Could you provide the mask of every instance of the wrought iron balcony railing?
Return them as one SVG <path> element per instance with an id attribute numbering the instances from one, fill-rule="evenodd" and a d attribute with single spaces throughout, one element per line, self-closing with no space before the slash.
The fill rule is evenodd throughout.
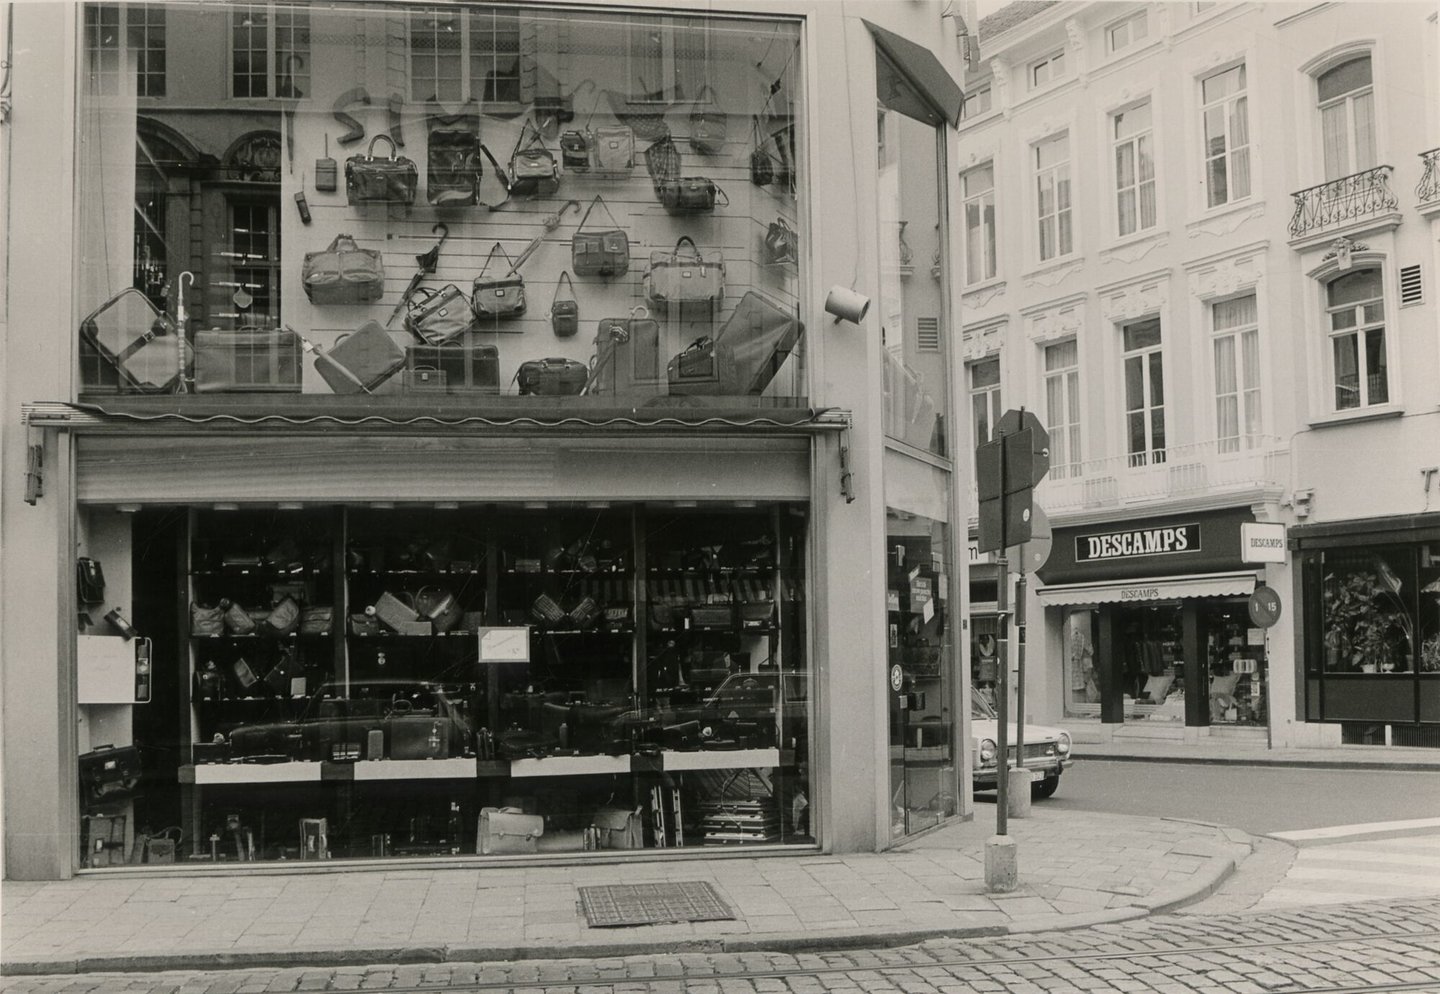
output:
<path id="1" fill-rule="evenodd" d="M 1440 199 L 1440 147 L 1419 154 L 1423 163 L 1423 173 L 1415 191 L 1418 203 L 1424 205 Z"/>
<path id="2" fill-rule="evenodd" d="M 1308 188 L 1294 193 L 1295 210 L 1289 225 L 1290 237 L 1297 238 L 1345 222 L 1373 216 L 1398 209 L 1398 199 L 1388 186 L 1392 166 L 1381 165 L 1370 169 Z"/>

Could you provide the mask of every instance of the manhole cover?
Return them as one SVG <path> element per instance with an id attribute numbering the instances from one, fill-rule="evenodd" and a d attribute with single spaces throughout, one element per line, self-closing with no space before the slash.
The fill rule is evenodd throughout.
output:
<path id="1" fill-rule="evenodd" d="M 590 927 L 611 927 L 698 921 L 731 920 L 735 916 L 710 883 L 689 882 L 579 887 L 581 906 Z"/>

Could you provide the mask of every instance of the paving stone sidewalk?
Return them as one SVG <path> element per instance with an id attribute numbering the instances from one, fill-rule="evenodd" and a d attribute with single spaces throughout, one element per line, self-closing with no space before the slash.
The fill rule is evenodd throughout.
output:
<path id="1" fill-rule="evenodd" d="M 1029 818 L 1009 820 L 1009 833 L 1018 844 L 1021 887 L 1009 895 L 987 895 L 984 885 L 984 842 L 994 833 L 994 807 L 981 804 L 975 820 L 949 826 L 887 853 L 593 862 L 560 866 L 479 864 L 421 867 L 398 864 L 340 872 L 273 874 L 199 872 L 163 877 L 136 874 L 90 875 L 55 883 L 6 882 L 0 890 L 0 972 L 7 974 L 203 968 L 522 960 L 557 956 L 622 956 L 645 952 L 738 952 L 892 945 L 948 935 L 977 935 L 1085 926 L 1167 910 L 1206 896 L 1253 850 L 1245 833 L 1203 823 L 1097 814 L 1036 806 Z M 577 886 L 703 879 L 713 884 L 735 912 L 734 921 L 591 929 L 578 908 Z"/>

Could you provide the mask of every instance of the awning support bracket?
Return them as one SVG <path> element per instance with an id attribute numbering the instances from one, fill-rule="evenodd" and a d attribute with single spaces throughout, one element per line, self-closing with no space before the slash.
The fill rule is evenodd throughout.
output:
<path id="1" fill-rule="evenodd" d="M 847 503 L 853 503 L 856 498 L 853 488 L 853 474 L 849 466 L 849 429 L 845 428 L 840 431 L 839 452 L 840 476 L 840 493 Z"/>

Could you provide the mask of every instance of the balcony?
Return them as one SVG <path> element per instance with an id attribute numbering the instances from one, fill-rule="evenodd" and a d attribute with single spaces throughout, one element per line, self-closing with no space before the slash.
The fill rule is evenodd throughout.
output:
<path id="1" fill-rule="evenodd" d="M 1293 193 L 1295 209 L 1288 228 L 1292 243 L 1315 236 L 1331 237 L 1351 228 L 1369 228 L 1378 220 L 1399 223 L 1399 200 L 1388 186 L 1393 167 L 1382 165 Z"/>
<path id="2" fill-rule="evenodd" d="M 1417 203 L 1421 213 L 1428 216 L 1440 210 L 1440 147 L 1419 154 L 1423 164 L 1423 170 L 1421 178 L 1415 189 Z"/>

